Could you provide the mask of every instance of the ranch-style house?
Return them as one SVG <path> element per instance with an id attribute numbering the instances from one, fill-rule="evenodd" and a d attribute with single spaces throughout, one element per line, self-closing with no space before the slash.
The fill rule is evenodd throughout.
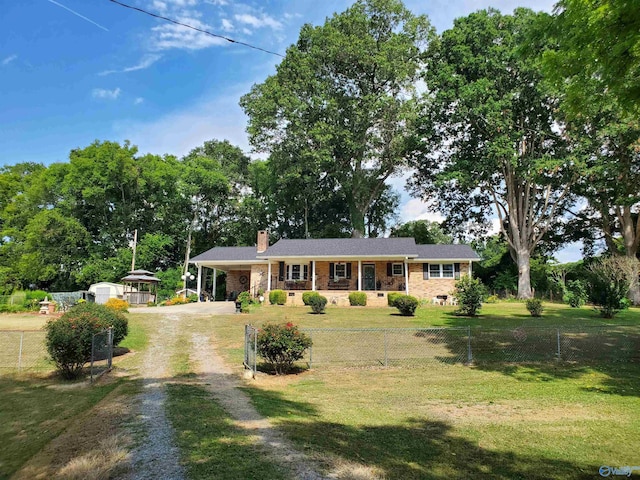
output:
<path id="1" fill-rule="evenodd" d="M 282 239 L 270 246 L 268 232 L 260 231 L 257 238 L 257 245 L 252 247 L 215 247 L 189 260 L 197 267 L 197 292 L 200 299 L 206 268 L 213 271 L 213 292 L 216 288 L 215 281 L 218 270 L 226 272 L 227 298 L 234 298 L 240 291 L 250 291 L 253 296 L 279 288 L 288 292 L 288 304 L 302 305 L 302 293 L 306 291 L 317 291 L 328 298 L 332 304 L 348 305 L 348 294 L 353 291 L 367 292 L 367 305 L 379 306 L 387 304 L 387 293 L 400 291 L 436 303 L 451 303 L 455 282 L 462 275 L 471 275 L 473 261 L 479 261 L 478 255 L 467 245 L 456 244 L 438 245 L 418 245 L 413 238 L 350 238 L 328 239 Z"/>

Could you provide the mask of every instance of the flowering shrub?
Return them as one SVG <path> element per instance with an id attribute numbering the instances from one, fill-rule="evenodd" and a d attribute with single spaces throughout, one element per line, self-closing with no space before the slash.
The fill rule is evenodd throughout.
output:
<path id="1" fill-rule="evenodd" d="M 109 298 L 105 304 L 103 304 L 107 307 L 119 312 L 128 312 L 129 304 L 126 300 L 119 299 L 115 298 Z"/>
<path id="2" fill-rule="evenodd" d="M 176 296 L 162 303 L 166 306 L 178 305 L 190 303 L 192 302 L 187 298 L 179 296 Z"/>
<path id="3" fill-rule="evenodd" d="M 82 371 L 83 365 L 91 359 L 91 347 L 93 335 L 109 327 L 113 327 L 113 342 L 114 346 L 120 343 L 128 333 L 128 325 L 127 320 L 122 314 L 102 305 L 91 303 L 85 303 L 72 308 L 60 318 L 48 322 L 45 328 L 47 333 L 46 341 L 47 349 L 60 373 L 64 378 L 71 379 L 76 378 Z"/>
<path id="4" fill-rule="evenodd" d="M 306 349 L 312 345 L 311 339 L 305 334 L 300 332 L 297 326 L 290 322 L 286 324 L 267 324 L 258 332 L 257 341 L 257 348 L 258 354 L 269 363 L 278 375 L 290 372 L 294 362 L 302 358 Z"/>

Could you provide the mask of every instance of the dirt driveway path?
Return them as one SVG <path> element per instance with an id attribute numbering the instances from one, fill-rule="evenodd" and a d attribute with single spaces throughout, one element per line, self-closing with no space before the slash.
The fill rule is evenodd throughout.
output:
<path id="1" fill-rule="evenodd" d="M 170 361 L 177 349 L 185 349 L 184 344 L 179 347 L 176 343 L 182 328 L 186 326 L 187 319 L 195 314 L 232 313 L 235 309 L 232 302 L 205 303 L 163 308 L 135 309 L 134 313 L 155 313 L 158 319 L 157 327 L 151 336 L 141 370 L 143 378 L 143 390 L 138 401 L 139 407 L 138 423 L 145 436 L 140 446 L 133 451 L 131 458 L 132 472 L 128 478 L 135 480 L 167 479 L 180 480 L 185 479 L 185 472 L 180 463 L 178 450 L 173 440 L 173 430 L 165 412 L 166 393 L 165 384 L 171 380 Z M 311 461 L 302 453 L 296 450 L 271 424 L 268 420 L 260 416 L 249 400 L 246 394 L 240 390 L 241 381 L 224 362 L 215 349 L 215 344 L 211 336 L 199 333 L 192 333 L 189 356 L 200 383 L 205 387 L 234 420 L 238 427 L 257 437 L 275 463 L 280 464 L 290 471 L 292 478 L 304 480 L 319 480 L 325 478 L 317 472 Z"/>

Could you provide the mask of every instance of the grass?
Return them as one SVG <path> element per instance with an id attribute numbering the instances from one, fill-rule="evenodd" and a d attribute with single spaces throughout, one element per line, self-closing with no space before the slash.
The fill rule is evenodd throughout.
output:
<path id="1" fill-rule="evenodd" d="M 576 479 L 597 477 L 600 465 L 630 465 L 636 463 L 636 447 L 640 442 L 640 369 L 639 363 L 604 362 L 586 365 L 549 362 L 517 365 L 494 361 L 474 367 L 440 364 L 435 368 L 345 368 L 326 367 L 287 377 L 260 376 L 245 388 L 259 411 L 281 427 L 288 437 L 324 465 L 327 473 L 358 472 L 361 478 L 414 479 L 477 478 Z M 248 315 L 217 317 L 211 326 L 228 361 L 239 368 L 242 360 L 243 324 L 290 321 L 304 327 L 332 328 L 351 327 L 387 328 L 392 327 L 464 326 L 513 329 L 524 326 L 558 326 L 577 327 L 613 324 L 640 325 L 640 309 L 623 311 L 612 321 L 604 321 L 592 308 L 571 309 L 563 305 L 546 304 L 543 318 L 531 318 L 523 303 L 507 302 L 483 306 L 480 318 L 470 319 L 453 315 L 454 307 L 421 307 L 414 318 L 393 315 L 394 309 L 378 308 L 328 308 L 326 315 L 312 315 L 305 307 L 264 307 Z"/>
<path id="2" fill-rule="evenodd" d="M 186 466 L 188 478 L 192 480 L 213 478 L 257 480 L 282 479 L 288 478 L 285 472 L 268 457 L 251 432 L 247 432 L 235 426 L 232 419 L 216 402 L 212 401 L 210 394 L 202 386 L 185 384 L 171 384 L 167 386 L 168 400 L 168 415 L 176 432 L 177 443 L 182 453 L 183 462 Z"/>

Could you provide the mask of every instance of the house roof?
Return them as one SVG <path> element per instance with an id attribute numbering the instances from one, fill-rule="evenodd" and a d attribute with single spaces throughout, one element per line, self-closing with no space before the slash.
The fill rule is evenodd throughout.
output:
<path id="1" fill-rule="evenodd" d="M 413 238 L 335 238 L 333 239 L 283 239 L 278 241 L 265 252 L 259 254 L 257 258 L 307 257 L 328 257 L 332 258 L 341 257 L 416 257 L 416 245 Z"/>
<path id="2" fill-rule="evenodd" d="M 303 259 L 315 259 L 322 258 L 331 259 L 350 258 L 407 259 L 424 261 L 435 260 L 464 260 L 475 261 L 480 259 L 472 248 L 467 245 L 416 245 L 415 240 L 410 238 L 334 238 L 332 239 L 281 239 L 262 253 L 257 253 L 256 247 L 215 247 L 190 259 L 190 263 L 213 264 L 218 268 L 233 268 L 246 267 L 256 263 L 266 263 L 270 260 Z"/>
<path id="3" fill-rule="evenodd" d="M 480 260 L 480 258 L 474 250 L 470 246 L 461 244 L 429 244 L 427 245 L 416 245 L 417 251 L 417 259 L 424 260 L 456 260 L 460 259 L 469 260 Z"/>
<path id="4" fill-rule="evenodd" d="M 247 262 L 256 263 L 257 258 L 256 247 L 215 247 L 190 259 L 191 263 L 207 261 L 220 261 Z"/>

